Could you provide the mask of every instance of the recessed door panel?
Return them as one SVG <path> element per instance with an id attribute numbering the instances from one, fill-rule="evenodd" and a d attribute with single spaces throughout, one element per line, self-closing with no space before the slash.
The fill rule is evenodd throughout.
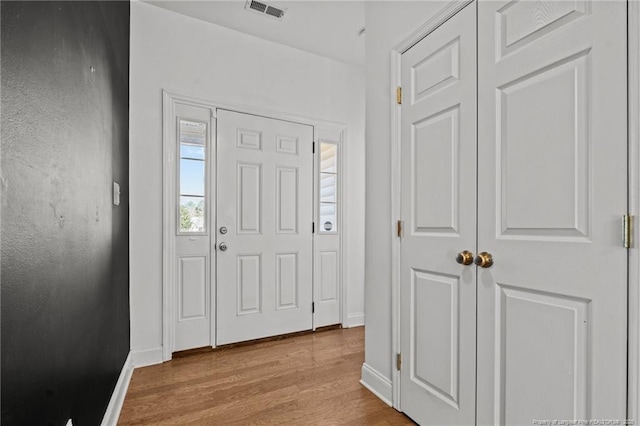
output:
<path id="1" fill-rule="evenodd" d="M 412 192 L 414 216 L 412 222 L 414 226 L 413 232 L 422 234 L 433 233 L 457 235 L 458 225 L 459 187 L 458 153 L 459 139 L 459 105 L 424 119 L 412 125 L 412 164 L 413 188 Z"/>
<path id="2" fill-rule="evenodd" d="M 338 271 L 337 267 L 338 263 L 338 254 L 334 251 L 321 251 L 319 255 L 320 263 L 320 282 L 318 283 L 320 287 L 320 302 L 331 302 L 336 300 L 338 291 L 337 285 L 338 281 Z"/>
<path id="3" fill-rule="evenodd" d="M 496 399 L 504 409 L 499 424 L 524 424 L 538 418 L 577 419 L 588 419 L 587 396 L 588 371 L 587 362 L 589 326 L 591 322 L 589 315 L 589 300 L 572 298 L 563 295 L 529 291 L 517 287 L 498 284 L 497 289 L 499 319 L 496 323 L 497 346 L 499 351 L 496 361 L 501 367 L 496 370 Z"/>
<path id="4" fill-rule="evenodd" d="M 180 321 L 195 319 L 206 317 L 207 296 L 207 284 L 206 263 L 209 256 L 200 256 L 196 257 L 183 257 L 179 259 L 179 264 L 178 273 L 179 277 L 178 281 L 179 311 L 178 316 Z"/>
<path id="5" fill-rule="evenodd" d="M 541 0 L 519 1 L 515 0 L 509 2 L 497 11 L 496 20 L 496 32 L 500 41 L 500 48 L 497 53 L 502 56 L 517 50 L 519 47 L 531 42 L 551 32 L 556 31 L 564 25 L 588 13 L 589 2 L 579 0 L 567 1 Z"/>
<path id="6" fill-rule="evenodd" d="M 299 208 L 298 201 L 298 168 L 284 167 L 278 166 L 276 169 L 276 187 L 277 209 L 276 213 L 277 227 L 276 233 L 284 233 L 293 234 L 297 233 L 298 223 L 298 212 Z"/>
<path id="7" fill-rule="evenodd" d="M 459 55 L 460 39 L 457 37 L 451 41 L 423 59 L 412 67 L 411 72 L 411 99 L 412 103 L 418 102 L 426 98 L 433 93 L 448 86 L 456 81 L 459 76 Z"/>
<path id="8" fill-rule="evenodd" d="M 459 356 L 458 352 L 459 330 L 459 278 L 423 271 L 414 270 L 411 285 L 411 297 L 413 301 L 411 308 L 411 349 L 411 380 L 427 392 L 455 409 L 459 409 L 458 400 L 458 392 Z"/>
<path id="9" fill-rule="evenodd" d="M 277 309 L 298 308 L 298 265 L 297 253 L 278 253 L 276 256 L 276 274 L 277 296 Z"/>
<path id="10" fill-rule="evenodd" d="M 237 204 L 237 221 L 239 234 L 260 234 L 261 230 L 261 223 L 262 205 L 261 201 L 262 193 L 262 168 L 261 164 L 244 163 L 238 161 L 237 170 L 237 192 L 236 196 Z"/>
<path id="11" fill-rule="evenodd" d="M 500 87 L 497 103 L 498 110 L 496 127 L 499 158 L 498 169 L 501 190 L 499 194 L 501 207 L 499 211 L 502 235 L 513 238 L 517 236 L 527 238 L 588 237 L 589 213 L 589 153 L 590 139 L 587 115 L 589 108 L 589 70 L 590 58 L 588 50 L 543 68 Z"/>
<path id="12" fill-rule="evenodd" d="M 238 305 L 237 314 L 242 315 L 255 313 L 259 313 L 261 309 L 262 278 L 261 267 L 261 256 L 257 254 L 251 255 L 241 255 L 237 256 L 237 270 L 236 277 L 237 299 Z"/>

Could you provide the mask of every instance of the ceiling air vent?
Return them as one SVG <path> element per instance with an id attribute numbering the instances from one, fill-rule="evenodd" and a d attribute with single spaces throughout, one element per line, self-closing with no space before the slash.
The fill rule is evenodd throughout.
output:
<path id="1" fill-rule="evenodd" d="M 285 9 L 270 5 L 264 2 L 253 0 L 247 0 L 245 8 L 247 10 L 262 14 L 262 15 L 271 17 L 277 19 L 282 19 L 285 13 Z"/>

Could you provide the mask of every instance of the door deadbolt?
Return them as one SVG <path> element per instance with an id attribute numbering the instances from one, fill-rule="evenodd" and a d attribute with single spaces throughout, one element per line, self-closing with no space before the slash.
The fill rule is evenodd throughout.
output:
<path id="1" fill-rule="evenodd" d="M 220 227 L 219 230 L 220 234 L 226 234 L 227 232 L 227 228 L 224 226 Z"/>

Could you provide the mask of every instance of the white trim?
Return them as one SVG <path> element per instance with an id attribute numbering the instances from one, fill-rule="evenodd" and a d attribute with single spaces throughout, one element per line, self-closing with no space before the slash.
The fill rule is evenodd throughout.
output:
<path id="1" fill-rule="evenodd" d="M 394 47 L 390 53 L 390 65 L 391 63 L 389 94 L 391 121 L 391 221 L 390 228 L 392 245 L 391 290 L 391 318 L 392 346 L 391 350 L 392 394 L 393 407 L 400 410 L 400 384 L 401 376 L 395 367 L 395 354 L 401 352 L 401 314 L 400 305 L 401 301 L 400 286 L 400 241 L 395 234 L 395 223 L 401 216 L 401 172 L 400 155 L 401 133 L 401 106 L 396 104 L 395 91 L 397 86 L 401 86 L 401 55 L 444 23 L 474 0 L 451 0 L 437 13 L 410 35 Z"/>
<path id="2" fill-rule="evenodd" d="M 163 361 L 163 348 L 161 347 L 151 349 L 136 351 L 131 351 L 130 355 L 131 355 L 133 367 L 138 368 L 152 365 L 161 364 Z"/>
<path id="3" fill-rule="evenodd" d="M 346 226 L 346 221 L 348 208 L 345 195 L 347 192 L 349 177 L 347 176 L 345 164 L 347 164 L 348 157 L 346 144 L 348 132 L 348 128 L 345 126 L 341 128 L 338 152 L 338 188 L 339 194 L 338 201 L 339 205 L 338 214 L 338 219 L 340 224 L 339 233 L 339 276 L 341 295 L 340 305 L 341 313 L 340 320 L 343 325 L 349 323 L 348 302 L 348 290 L 345 278 L 347 266 L 346 258 L 348 251 L 348 241 L 346 229 L 350 229 Z"/>
<path id="4" fill-rule="evenodd" d="M 101 426 L 114 426 L 117 424 L 131 378 L 133 369 L 132 355 L 130 351 L 125 361 L 106 410 L 101 423 Z"/>
<path id="5" fill-rule="evenodd" d="M 366 388 L 388 405 L 392 407 L 392 402 L 391 402 L 393 394 L 392 389 L 392 383 L 383 375 L 365 363 L 363 363 L 360 383 Z"/>
<path id="6" fill-rule="evenodd" d="M 355 313 L 349 314 L 347 315 L 347 319 L 344 323 L 346 328 L 358 327 L 366 325 L 365 324 L 365 316 L 364 312 L 359 312 L 361 313 Z"/>
<path id="7" fill-rule="evenodd" d="M 629 251 L 628 278 L 628 360 L 627 419 L 638 419 L 640 404 L 640 292 L 639 286 L 640 280 L 640 228 L 637 224 L 640 211 L 640 3 L 636 1 L 628 1 L 628 47 L 628 157 L 629 168 L 628 201 L 629 214 L 634 215 L 636 219 L 636 225 L 633 230 L 632 247 Z"/>
<path id="8" fill-rule="evenodd" d="M 322 120 L 290 113 L 278 110 L 265 108 L 242 104 L 213 101 L 186 95 L 182 95 L 172 91 L 167 90 L 163 90 L 163 94 L 165 94 L 171 99 L 181 101 L 187 103 L 215 109 L 221 109 L 262 116 L 268 118 L 273 118 L 296 123 L 314 126 L 323 126 L 332 128 L 339 127 L 347 127 L 347 123 Z"/>
<path id="9" fill-rule="evenodd" d="M 175 236 L 172 230 L 172 225 L 175 221 L 175 212 L 172 195 L 177 192 L 173 169 L 175 160 L 175 152 L 172 141 L 175 133 L 175 112 L 173 99 L 167 92 L 163 91 L 163 161 L 162 165 L 163 173 L 163 200 L 162 221 L 163 225 L 162 236 L 163 246 L 162 279 L 163 291 L 162 295 L 163 307 L 162 325 L 163 333 L 161 362 L 170 360 L 174 343 L 174 311 L 171 304 L 173 283 L 175 279 L 175 265 L 173 261 L 175 257 Z"/>
<path id="10" fill-rule="evenodd" d="M 212 128 L 211 143 L 212 149 L 216 148 L 215 133 L 217 126 L 217 109 L 222 109 L 298 123 L 313 126 L 315 139 L 318 127 L 340 130 L 341 134 L 340 147 L 341 163 L 345 163 L 344 144 L 348 128 L 345 123 L 326 121 L 269 109 L 237 104 L 223 103 L 175 93 L 162 89 L 163 105 L 163 208 L 162 215 L 163 219 L 162 238 L 163 243 L 162 312 L 162 347 L 136 353 L 140 354 L 149 352 L 153 355 L 140 355 L 142 365 L 151 365 L 171 360 L 175 338 L 175 313 L 172 294 L 176 277 L 175 258 L 175 233 L 172 228 L 176 221 L 174 202 L 177 184 L 174 178 L 175 149 L 173 140 L 175 133 L 175 105 L 179 103 L 192 106 L 210 109 L 212 113 Z M 215 309 L 216 275 L 215 269 L 211 274 L 210 284 L 211 314 L 211 346 L 215 348 L 216 313 Z M 344 246 L 344 216 L 340 207 L 339 211 L 340 229 L 340 267 L 339 276 L 340 282 L 344 283 L 344 268 L 346 252 Z M 343 284 L 341 305 L 343 310 L 342 320 L 346 319 L 347 291 Z M 212 226 L 210 233 L 211 257 L 215 256 L 216 231 Z M 346 183 L 346 176 L 342 169 L 343 165 L 339 163 L 341 177 Z M 344 205 L 344 191 L 340 191 L 340 203 Z M 161 350 L 159 361 L 155 351 Z M 213 206 L 209 208 L 210 214 L 215 210 Z M 209 220 L 210 224 L 215 227 L 214 220 Z M 211 175 L 215 178 L 215 171 L 210 171 Z M 316 178 L 314 169 L 314 183 Z"/>

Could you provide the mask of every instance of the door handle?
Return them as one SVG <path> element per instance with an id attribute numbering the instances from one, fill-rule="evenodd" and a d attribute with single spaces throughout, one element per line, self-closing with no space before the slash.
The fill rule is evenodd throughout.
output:
<path id="1" fill-rule="evenodd" d="M 456 256 L 456 262 L 462 265 L 470 265 L 472 264 L 474 260 L 473 253 L 467 250 L 465 250 L 461 252 Z"/>
<path id="2" fill-rule="evenodd" d="M 481 267 L 484 268 L 488 268 L 492 266 L 493 264 L 493 259 L 491 254 L 487 252 L 481 252 L 476 256 L 474 261 L 476 265 Z"/>
<path id="3" fill-rule="evenodd" d="M 228 248 L 226 244 L 226 243 L 223 242 L 219 244 L 219 247 L 220 251 L 226 251 Z"/>

